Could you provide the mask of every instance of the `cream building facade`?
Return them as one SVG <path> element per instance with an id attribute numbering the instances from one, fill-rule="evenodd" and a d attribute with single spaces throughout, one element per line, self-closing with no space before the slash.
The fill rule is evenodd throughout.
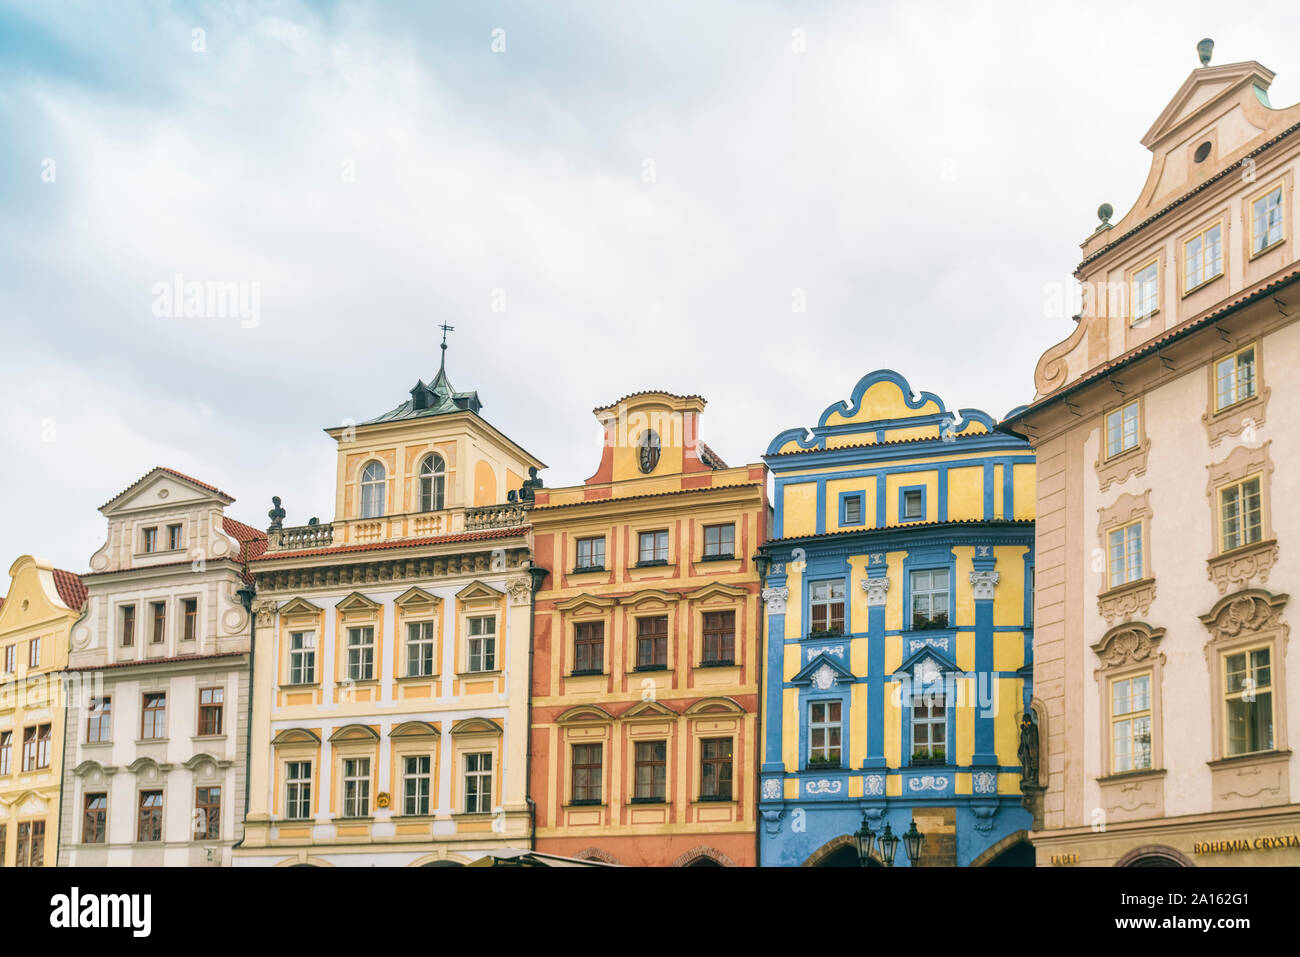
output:
<path id="1" fill-rule="evenodd" d="M 211 485 L 159 466 L 100 508 L 108 523 L 107 543 L 90 558 L 85 613 L 72 630 L 67 673 L 84 691 L 69 697 L 65 729 L 59 862 L 61 866 L 227 866 L 242 828 L 247 732 L 250 618 L 241 598 L 247 559 L 265 547 L 265 534 L 224 515 L 234 498 Z"/>
<path id="2" fill-rule="evenodd" d="M 1300 647 L 1290 642 L 1291 597 L 1300 584 L 1300 500 L 1293 494 L 1300 467 L 1300 440 L 1292 427 L 1300 410 L 1300 324 L 1296 175 L 1300 159 L 1300 106 L 1274 110 L 1267 96 L 1273 73 L 1252 61 L 1195 69 L 1141 141 L 1152 153 L 1149 177 L 1134 207 L 1116 223 L 1105 205 L 1077 272 L 1085 303 L 1073 336 L 1046 351 L 1035 370 L 1036 399 L 1001 425 L 1031 440 L 1038 462 L 1034 683 L 1039 772 L 1024 788 L 1038 819 L 1031 837 L 1041 865 L 1300 864 L 1300 763 L 1293 758 L 1289 728 L 1300 716 Z"/>
<path id="3" fill-rule="evenodd" d="M 338 443 L 337 492 L 334 521 L 283 528 L 277 502 L 266 555 L 253 564 L 257 588 L 253 756 L 247 836 L 235 857 L 236 866 L 466 865 L 493 850 L 529 846 L 533 823 L 527 796 L 528 681 L 532 593 L 527 499 L 543 464 L 482 419 L 477 393 L 455 391 L 442 368 L 431 384 L 417 383 L 409 399 L 389 413 L 359 425 L 327 430 Z"/>

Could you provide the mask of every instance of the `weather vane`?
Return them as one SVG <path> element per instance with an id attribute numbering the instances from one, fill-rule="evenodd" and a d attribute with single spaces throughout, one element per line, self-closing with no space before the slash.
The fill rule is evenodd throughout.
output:
<path id="1" fill-rule="evenodd" d="M 447 333 L 454 330 L 453 326 L 444 323 L 437 326 L 443 331 L 441 344 L 442 356 L 441 366 L 445 369 L 445 356 L 447 348 Z"/>

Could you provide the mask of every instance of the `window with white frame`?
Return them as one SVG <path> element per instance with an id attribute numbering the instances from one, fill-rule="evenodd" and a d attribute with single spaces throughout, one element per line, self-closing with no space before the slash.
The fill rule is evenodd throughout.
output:
<path id="1" fill-rule="evenodd" d="M 362 626 L 348 628 L 347 661 L 347 679 L 354 681 L 366 681 L 374 679 L 374 626 Z"/>
<path id="2" fill-rule="evenodd" d="M 1150 672 L 1113 680 L 1111 686 L 1112 773 L 1121 773 L 1138 770 L 1149 770 L 1152 766 L 1152 729 L 1151 676 Z"/>
<path id="3" fill-rule="evenodd" d="M 809 765 L 832 765 L 838 768 L 841 764 L 842 704 L 839 700 L 826 702 L 811 702 L 810 707 L 809 734 Z"/>
<path id="4" fill-rule="evenodd" d="M 1223 263 L 1221 238 L 1222 232 L 1221 225 L 1217 223 L 1184 242 L 1184 290 L 1189 291 L 1223 273 Z"/>
<path id="5" fill-rule="evenodd" d="M 925 569 L 911 571 L 910 583 L 912 614 L 912 629 L 945 628 L 949 626 L 950 584 L 949 569 Z"/>
<path id="6" fill-rule="evenodd" d="M 385 487 L 386 471 L 383 465 L 377 461 L 372 461 L 365 466 L 361 478 L 361 518 L 373 518 L 382 517 L 385 513 Z"/>
<path id="7" fill-rule="evenodd" d="M 1141 520 L 1108 531 L 1108 542 L 1109 588 L 1115 588 L 1142 579 L 1144 571 L 1143 544 L 1143 526 Z"/>
<path id="8" fill-rule="evenodd" d="M 343 808 L 344 818 L 368 817 L 370 808 L 370 758 L 344 758 L 343 763 Z"/>
<path id="9" fill-rule="evenodd" d="M 845 586 L 843 578 L 812 583 L 810 587 L 810 607 L 811 633 L 839 634 L 843 632 L 845 616 Z"/>
<path id="10" fill-rule="evenodd" d="M 315 684 L 315 633 L 311 631 L 300 631 L 290 633 L 289 668 L 289 684 Z"/>
<path id="11" fill-rule="evenodd" d="M 403 761 L 403 813 L 407 815 L 429 815 L 431 771 L 431 756 L 427 755 L 406 756 Z"/>
<path id="12" fill-rule="evenodd" d="M 913 700 L 912 713 L 913 763 L 923 761 L 941 763 L 946 762 L 947 739 L 946 733 L 947 727 L 946 702 L 943 691 L 931 690 L 916 695 Z"/>
<path id="13" fill-rule="evenodd" d="M 491 809 L 493 786 L 493 754 L 489 752 L 465 753 L 465 813 L 489 813 Z"/>
<path id="14" fill-rule="evenodd" d="M 468 638 L 467 643 L 467 672 L 487 672 L 496 670 L 496 617 L 493 615 L 469 617 L 467 621 Z"/>
<path id="15" fill-rule="evenodd" d="M 1136 322 L 1148 317 L 1156 312 L 1159 306 L 1159 268 L 1158 261 L 1154 261 L 1132 273 L 1132 320 Z"/>
<path id="16" fill-rule="evenodd" d="M 428 621 L 407 623 L 407 661 L 406 676 L 411 677 L 426 677 L 434 674 L 434 622 Z"/>
<path id="17" fill-rule="evenodd" d="M 304 820 L 311 818 L 312 763 L 308 761 L 291 761 L 286 763 L 286 806 L 285 815 L 287 819 Z"/>
<path id="18" fill-rule="evenodd" d="M 1215 362 L 1215 412 L 1220 411 L 1254 396 L 1257 390 L 1255 346 L 1251 345 Z"/>
<path id="19" fill-rule="evenodd" d="M 1259 476 L 1253 476 L 1220 488 L 1219 493 L 1221 548 L 1224 552 L 1260 541 L 1263 534 L 1261 482 Z"/>
<path id="20" fill-rule="evenodd" d="M 425 456 L 420 467 L 420 511 L 439 511 L 445 509 L 446 466 L 444 458 L 436 453 Z"/>
<path id="21" fill-rule="evenodd" d="M 1136 400 L 1106 413 L 1106 454 L 1108 458 L 1137 447 L 1139 443 L 1139 404 Z"/>
<path id="22" fill-rule="evenodd" d="M 1283 192 L 1282 187 L 1278 186 L 1254 201 L 1252 205 L 1252 253 L 1258 253 L 1281 241 L 1284 237 Z"/>
<path id="23" fill-rule="evenodd" d="M 1229 757 L 1271 750 L 1274 746 L 1274 711 L 1271 652 L 1271 645 L 1227 652 L 1222 657 L 1224 671 L 1225 755 Z"/>

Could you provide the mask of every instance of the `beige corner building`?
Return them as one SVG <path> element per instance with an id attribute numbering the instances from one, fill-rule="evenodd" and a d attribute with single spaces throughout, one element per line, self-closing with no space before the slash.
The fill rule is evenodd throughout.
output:
<path id="1" fill-rule="evenodd" d="M 1033 839 L 1039 865 L 1300 865 L 1300 764 L 1293 755 L 1288 724 L 1300 721 L 1300 644 L 1290 643 L 1291 594 L 1300 591 L 1300 498 L 1293 493 L 1300 466 L 1300 378 L 1300 296 L 1295 182 L 1300 152 L 1300 105 L 1275 110 L 1268 98 L 1273 73 L 1255 61 L 1194 69 L 1141 141 L 1152 154 L 1149 176 L 1133 208 L 1115 223 L 1107 206 L 1076 271 L 1085 298 L 1074 335 L 1047 350 L 1035 368 L 1036 400 L 1002 425 L 1029 437 L 1038 454 L 1035 709 L 1041 754 L 1038 783 L 1028 782 L 1029 803 L 1039 802 Z"/>

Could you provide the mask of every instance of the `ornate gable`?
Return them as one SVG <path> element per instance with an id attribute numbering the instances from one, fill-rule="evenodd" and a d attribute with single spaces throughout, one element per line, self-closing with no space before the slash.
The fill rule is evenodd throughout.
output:
<path id="1" fill-rule="evenodd" d="M 828 690 L 838 682 L 852 683 L 854 679 L 852 673 L 835 657 L 823 652 L 812 658 L 791 681 L 792 684 L 810 686 L 818 690 Z"/>
<path id="2" fill-rule="evenodd" d="M 456 594 L 456 598 L 462 603 L 481 601 L 500 601 L 506 594 L 476 579 Z"/>

